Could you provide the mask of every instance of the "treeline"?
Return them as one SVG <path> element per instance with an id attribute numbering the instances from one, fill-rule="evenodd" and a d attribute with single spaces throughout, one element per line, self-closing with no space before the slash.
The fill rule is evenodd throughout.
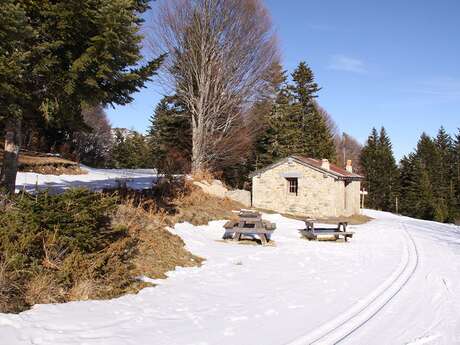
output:
<path id="1" fill-rule="evenodd" d="M 243 186 L 249 173 L 289 155 L 296 154 L 317 158 L 325 158 L 343 167 L 348 159 L 354 160 L 356 172 L 360 170 L 359 161 L 361 146 L 355 139 L 346 133 L 340 134 L 332 118 L 319 104 L 316 99 L 320 88 L 316 82 L 312 70 L 305 62 L 301 62 L 291 75 L 291 81 L 278 63 L 274 64 L 270 70 L 270 86 L 263 98 L 252 105 L 245 115 L 247 122 L 246 126 L 240 129 L 228 143 L 231 147 L 233 159 L 214 162 L 210 168 L 229 183 L 236 186 Z M 150 144 L 153 165 L 162 171 L 173 172 L 189 172 L 192 165 L 192 127 L 190 114 L 185 106 L 180 103 L 179 97 L 176 95 L 163 98 L 150 119 L 151 125 L 146 138 Z"/>
<path id="2" fill-rule="evenodd" d="M 299 154 L 329 159 L 343 166 L 345 160 L 359 156 L 360 146 L 352 137 L 339 134 L 331 118 L 317 102 L 319 87 L 308 64 L 300 63 L 289 78 L 280 65 L 280 55 L 269 13 L 261 0 L 215 1 L 170 0 L 157 5 L 154 12 L 142 16 L 149 8 L 149 0 L 116 2 L 108 1 L 18 1 L 8 0 L 0 4 L 0 14 L 9 20 L 0 23 L 0 127 L 6 150 L 0 174 L 0 185 L 13 192 L 20 148 L 61 153 L 91 166 L 124 168 L 153 167 L 167 173 L 186 173 L 201 170 L 209 170 L 233 185 L 243 186 L 250 171 L 290 154 Z M 156 74 L 168 94 L 155 109 L 148 132 L 144 134 L 111 129 L 103 110 L 104 106 L 131 103 L 133 94 Z M 139 34 L 145 18 L 150 21 L 144 29 L 148 34 L 148 39 Z M 153 59 L 146 59 L 140 53 L 148 50 Z"/>
<path id="3" fill-rule="evenodd" d="M 390 140 L 384 128 L 379 132 L 373 129 L 362 152 L 361 163 L 366 178 L 364 186 L 369 192 L 367 204 L 368 207 L 393 212 L 398 212 L 411 217 L 442 222 L 456 222 L 460 217 L 460 130 L 454 137 L 447 133 L 442 126 L 436 136 L 432 138 L 424 133 L 420 137 L 415 152 L 403 157 L 398 167 L 394 157 Z"/>

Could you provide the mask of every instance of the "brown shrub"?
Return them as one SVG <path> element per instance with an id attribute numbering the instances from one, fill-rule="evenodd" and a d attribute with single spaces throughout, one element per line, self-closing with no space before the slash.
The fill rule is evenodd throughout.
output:
<path id="1" fill-rule="evenodd" d="M 88 300 L 95 295 L 95 293 L 99 288 L 94 279 L 82 279 L 84 280 L 77 281 L 71 288 L 68 292 L 67 296 L 67 300 L 71 301 L 84 300 Z"/>
<path id="2" fill-rule="evenodd" d="M 25 286 L 24 298 L 25 302 L 29 305 L 51 303 L 55 303 L 65 301 L 65 290 L 61 287 L 54 274 L 46 272 L 39 272 L 34 275 Z"/>
<path id="3" fill-rule="evenodd" d="M 195 225 L 203 225 L 208 223 L 209 221 L 219 219 L 231 219 L 235 218 L 235 213 L 231 211 L 239 210 L 244 207 L 244 206 L 235 201 L 225 198 L 220 198 L 212 196 L 202 191 L 199 187 L 191 186 L 189 191 L 185 194 L 179 195 L 174 201 L 176 208 L 176 214 L 171 219 L 171 223 L 189 222 Z"/>
<path id="4" fill-rule="evenodd" d="M 71 248 L 58 238 L 55 232 L 50 232 L 39 241 L 29 238 L 37 253 L 41 253 L 26 271 L 19 266 L 12 267 L 5 262 L 8 257 L 0 253 L 0 312 L 20 312 L 37 303 L 54 303 L 78 300 L 113 298 L 128 293 L 135 293 L 149 284 L 140 281 L 136 278 L 144 275 L 153 278 L 165 278 L 168 271 L 174 270 L 176 266 L 190 267 L 200 265 L 204 259 L 194 255 L 186 250 L 182 239 L 168 231 L 167 227 L 179 222 L 189 222 L 197 225 L 206 224 L 211 220 L 235 217 L 231 211 L 243 207 L 232 200 L 213 197 L 205 193 L 190 181 L 179 179 L 176 183 L 169 181 L 171 190 L 169 197 L 159 197 L 154 190 L 144 191 L 123 190 L 123 196 L 116 199 L 120 201 L 115 211 L 110 213 L 111 223 L 109 227 L 99 230 L 107 234 L 104 244 L 95 251 L 83 251 L 77 247 Z M 18 241 L 14 242 L 13 236 L 11 246 L 19 246 Z M 30 260 L 30 254 L 24 254 L 23 259 Z M 57 213 L 55 217 L 62 220 L 63 214 Z M 9 211 L 10 217 L 17 216 Z"/>
<path id="5" fill-rule="evenodd" d="M 197 170 L 199 171 L 194 171 L 191 176 L 193 181 L 205 181 L 211 183 L 215 178 L 214 174 L 211 171 L 207 170 Z"/>
<path id="6" fill-rule="evenodd" d="M 29 166 L 24 166 L 20 167 L 20 171 L 28 172 L 32 172 L 41 174 L 52 175 L 81 175 L 89 173 L 76 165 L 65 166 L 59 165 L 31 165 Z"/>
<path id="7" fill-rule="evenodd" d="M 172 270 L 177 266 L 182 266 L 187 267 L 199 265 L 203 260 L 187 251 L 184 247 L 184 243 L 180 237 L 169 232 L 166 228 L 170 222 L 168 214 L 163 210 L 158 210 L 154 207 L 147 211 L 144 205 L 140 204 L 136 205 L 132 202 L 127 202 L 120 206 L 113 220 L 115 224 L 125 224 L 128 226 L 130 235 L 135 237 L 138 241 L 137 252 L 133 260 L 133 274 L 137 276 L 142 275 L 146 275 L 152 278 L 164 278 L 166 272 Z"/>

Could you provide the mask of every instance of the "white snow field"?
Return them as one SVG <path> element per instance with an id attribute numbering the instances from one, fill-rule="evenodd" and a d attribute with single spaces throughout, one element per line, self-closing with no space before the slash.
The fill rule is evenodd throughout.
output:
<path id="1" fill-rule="evenodd" d="M 68 345 L 215 345 L 293 345 L 316 344 L 460 344 L 460 227 L 416 220 L 375 211 L 365 211 L 376 220 L 363 225 L 349 227 L 356 234 L 350 242 L 310 242 L 301 238 L 297 230 L 303 226 L 302 222 L 275 215 L 264 215 L 268 220 L 276 222 L 277 228 L 272 238 L 277 245 L 266 247 L 221 241 L 223 221 L 212 222 L 207 226 L 196 227 L 186 223 L 178 224 L 171 231 L 181 236 L 191 252 L 208 259 L 201 268 L 180 268 L 170 273 L 168 279 L 156 281 L 157 287 L 146 288 L 136 295 L 130 295 L 107 301 L 90 301 L 53 305 L 38 305 L 18 315 L 0 314 L 0 344 L 5 345 L 25 344 Z"/>
<path id="2" fill-rule="evenodd" d="M 46 189 L 56 192 L 61 192 L 66 189 L 77 187 L 84 187 L 95 190 L 101 190 L 104 188 L 115 187 L 121 180 L 126 181 L 128 187 L 136 189 L 140 189 L 151 188 L 153 183 L 157 177 L 155 169 L 97 169 L 81 165 L 82 169 L 87 171 L 87 174 L 75 175 L 47 175 L 29 172 L 18 172 L 16 183 L 16 191 L 24 190 L 28 192 L 35 192 L 37 188 L 41 190 Z"/>

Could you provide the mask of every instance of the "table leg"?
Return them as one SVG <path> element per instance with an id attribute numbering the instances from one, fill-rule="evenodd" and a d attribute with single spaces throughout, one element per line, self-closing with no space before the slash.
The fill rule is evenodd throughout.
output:
<path id="1" fill-rule="evenodd" d="M 267 240 L 266 234 L 262 234 L 264 233 L 260 234 L 259 236 L 261 240 L 262 245 L 266 245 L 268 241 Z"/>

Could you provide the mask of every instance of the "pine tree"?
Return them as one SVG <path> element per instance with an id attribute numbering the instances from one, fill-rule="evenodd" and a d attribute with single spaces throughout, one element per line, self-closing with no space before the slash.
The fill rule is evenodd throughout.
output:
<path id="1" fill-rule="evenodd" d="M 261 116 L 259 120 L 260 132 L 256 138 L 254 146 L 255 148 L 254 169 L 258 169 L 273 163 L 277 160 L 292 154 L 292 150 L 299 150 L 294 145 L 299 144 L 296 140 L 300 135 L 300 129 L 298 125 L 298 116 L 295 112 L 300 110 L 293 108 L 293 97 L 288 84 L 285 72 L 281 72 L 278 84 L 275 87 L 275 100 L 269 103 L 269 111 L 265 116 Z M 268 110 L 266 103 L 259 105 Z"/>
<path id="2" fill-rule="evenodd" d="M 110 155 L 111 159 L 111 165 L 116 168 L 127 168 L 131 169 L 140 168 L 153 168 L 150 153 L 150 148 L 146 139 L 143 135 L 135 131 L 131 131 L 127 134 L 122 132 L 120 129 L 115 129 L 115 135 L 114 144 Z"/>
<path id="3" fill-rule="evenodd" d="M 300 136 L 296 138 L 300 145 L 296 153 L 311 157 L 320 159 L 325 158 L 331 160 L 335 160 L 335 144 L 333 135 L 324 117 L 320 112 L 319 107 L 315 101 L 317 97 L 317 92 L 321 89 L 314 80 L 314 74 L 305 62 L 301 62 L 292 74 L 293 85 L 289 87 L 295 100 L 294 106 L 300 107 L 298 115 L 299 119 L 297 125 L 301 130 Z"/>
<path id="4" fill-rule="evenodd" d="M 6 40 L 0 39 L 0 67 L 9 62 L 9 56 L 13 61 L 14 70 L 0 68 L 0 101 L 7 97 L 10 108 L 6 113 L 5 146 L 10 151 L 5 156 L 0 182 L 11 192 L 14 188 L 17 166 L 17 155 L 21 142 L 20 137 L 21 127 L 27 127 L 31 120 L 41 117 L 58 129 L 61 126 L 79 129 L 83 126 L 82 106 L 126 104 L 133 100 L 131 94 L 142 88 L 159 67 L 163 57 L 149 61 L 142 65 L 141 44 L 143 38 L 139 31 L 143 20 L 142 15 L 149 8 L 147 0 L 129 0 L 123 1 L 101 0 L 78 0 L 56 1 L 46 0 L 16 1 L 1 2 L 0 12 L 3 18 L 13 17 L 18 19 L 12 25 L 13 29 Z M 15 40 L 9 40 L 19 33 L 20 37 Z M 9 53 L 5 62 L 3 52 Z"/>
<path id="5" fill-rule="evenodd" d="M 148 133 L 148 137 L 153 165 L 161 171 L 168 173 L 185 173 L 189 171 L 191 166 L 191 154 L 192 136 L 191 131 L 190 118 L 183 107 L 176 102 L 174 97 L 164 97 L 157 106 L 154 113 L 150 119 L 150 125 Z"/>
<path id="6" fill-rule="evenodd" d="M 334 138 L 330 131 L 325 119 L 320 113 L 318 109 L 315 106 L 312 111 L 308 114 L 307 119 L 308 124 L 306 133 L 302 133 L 305 139 L 305 155 L 315 158 L 321 159 L 325 158 L 331 161 L 336 161 L 336 150 Z"/>
<path id="7" fill-rule="evenodd" d="M 454 140 L 454 180 L 456 200 L 455 199 L 456 205 L 454 209 L 454 215 L 453 213 L 454 220 L 458 222 L 460 219 L 460 128 L 459 128 Z"/>
<path id="8" fill-rule="evenodd" d="M 321 89 L 318 85 L 314 80 L 314 76 L 312 71 L 308 65 L 304 62 L 300 62 L 298 66 L 291 75 L 294 84 L 289 87 L 298 103 L 302 105 L 304 115 L 311 113 L 314 109 L 314 99 L 317 98 L 317 94 Z"/>
<path id="9" fill-rule="evenodd" d="M 454 142 L 451 136 L 445 131 L 444 127 L 441 127 L 438 132 L 437 136 L 435 140 L 435 144 L 439 153 L 440 160 L 440 164 L 438 172 L 438 185 L 435 186 L 436 190 L 436 196 L 439 201 L 439 205 L 443 205 L 447 211 L 439 213 L 445 216 L 445 220 L 452 222 L 455 220 L 456 209 L 455 178 L 454 176 L 455 172 L 455 151 Z"/>
<path id="10" fill-rule="evenodd" d="M 379 134 L 374 127 L 361 153 L 361 163 L 366 179 L 363 185 L 368 189 L 369 195 L 368 199 L 370 207 L 387 211 L 396 211 L 395 206 L 399 191 L 399 174 L 395 159 L 393 154 L 391 142 L 386 132 L 384 127 L 382 127 Z"/>
<path id="11" fill-rule="evenodd" d="M 378 186 L 378 178 L 379 180 L 378 171 L 378 150 L 379 136 L 376 128 L 373 128 L 362 150 L 360 158 L 360 164 L 362 167 L 365 178 L 363 186 L 369 192 L 368 199 L 368 207 L 372 208 L 376 208 L 378 204 L 377 200 Z"/>
<path id="12" fill-rule="evenodd" d="M 445 216 L 448 212 L 446 200 L 446 196 L 443 192 L 444 179 L 443 162 L 442 156 L 436 141 L 429 137 L 426 133 L 422 133 L 421 137 L 417 145 L 416 154 L 417 157 L 420 161 L 421 166 L 426 172 L 428 181 L 429 181 L 433 194 L 434 202 L 436 206 L 436 220 L 442 222 L 446 220 Z M 428 219 L 426 214 L 423 218 Z M 433 212 L 433 214 L 433 220 L 435 215 Z"/>
<path id="13" fill-rule="evenodd" d="M 378 165 L 379 176 L 378 181 L 379 203 L 378 207 L 387 211 L 396 211 L 395 206 L 399 188 L 399 172 L 393 152 L 391 142 L 384 127 L 382 127 L 379 135 L 378 148 L 378 157 L 379 167 Z"/>
<path id="14" fill-rule="evenodd" d="M 401 209 L 401 213 L 408 216 L 425 219 L 433 219 L 435 215 L 434 198 L 432 188 L 427 171 L 423 167 L 419 158 L 414 154 L 410 154 L 409 156 L 402 159 L 400 165 L 400 187 L 401 197 L 400 201 Z"/>

